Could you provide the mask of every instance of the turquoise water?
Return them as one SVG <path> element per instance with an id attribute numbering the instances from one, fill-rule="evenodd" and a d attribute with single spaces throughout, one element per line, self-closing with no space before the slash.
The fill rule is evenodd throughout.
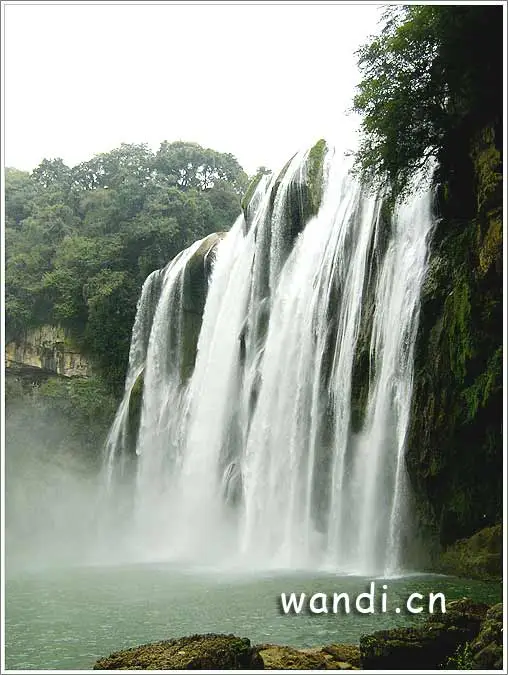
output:
<path id="1" fill-rule="evenodd" d="M 280 593 L 349 593 L 353 603 L 357 594 L 367 591 L 371 578 L 290 572 L 247 574 L 198 569 L 182 571 L 166 564 L 63 569 L 17 574 L 6 579 L 6 668 L 11 669 L 90 669 L 97 658 L 118 650 L 148 642 L 196 633 L 223 632 L 249 637 L 253 643 L 272 642 L 302 647 L 334 642 L 357 643 L 360 635 L 384 628 L 417 623 L 424 615 L 410 615 L 403 609 L 410 593 L 443 592 L 447 601 L 465 596 L 491 603 L 501 600 L 501 585 L 433 575 L 417 575 L 385 580 L 375 579 L 375 614 L 362 614 L 353 610 L 348 614 L 343 613 L 284 615 L 281 610 Z M 386 584 L 387 613 L 380 613 L 382 584 Z M 400 614 L 395 613 L 396 606 L 403 608 Z"/>

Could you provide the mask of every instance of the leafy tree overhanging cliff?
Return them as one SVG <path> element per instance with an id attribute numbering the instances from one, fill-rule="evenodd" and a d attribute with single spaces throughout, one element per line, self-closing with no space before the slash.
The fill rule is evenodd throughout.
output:
<path id="1" fill-rule="evenodd" d="M 362 170 L 370 177 L 390 181 L 396 193 L 406 185 L 408 177 L 430 153 L 441 155 L 459 135 L 461 139 L 487 124 L 502 123 L 503 29 L 503 8 L 499 6 L 457 5 L 392 6 L 384 15 L 385 24 L 381 34 L 359 50 L 359 65 L 363 75 L 354 100 L 354 109 L 362 115 L 362 139 L 358 160 Z"/>

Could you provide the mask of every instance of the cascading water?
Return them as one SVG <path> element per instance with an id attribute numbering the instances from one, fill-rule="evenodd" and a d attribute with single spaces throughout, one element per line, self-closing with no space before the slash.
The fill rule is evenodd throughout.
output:
<path id="1" fill-rule="evenodd" d="M 418 323 L 419 303 L 433 221 L 430 181 L 406 203 L 397 204 L 391 223 L 384 213 L 381 196 L 371 194 L 350 176 L 347 163 L 329 149 L 317 168 L 312 153 L 298 153 L 279 176 L 263 177 L 243 215 L 220 242 L 215 234 L 193 245 L 162 270 L 147 278 L 138 307 L 125 392 L 105 450 L 108 480 L 112 490 L 122 475 L 133 493 L 129 533 L 138 557 L 243 563 L 251 567 L 329 567 L 340 571 L 367 574 L 397 571 L 402 559 L 401 544 L 407 513 L 404 453 L 412 390 L 413 352 Z M 142 378 L 143 402 L 138 426 L 132 431 L 133 392 Z M 135 468 L 131 477 L 125 475 L 125 463 Z"/>

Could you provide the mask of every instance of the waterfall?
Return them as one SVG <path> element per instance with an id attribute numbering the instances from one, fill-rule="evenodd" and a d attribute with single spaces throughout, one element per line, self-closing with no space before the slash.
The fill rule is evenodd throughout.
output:
<path id="1" fill-rule="evenodd" d="M 404 457 L 412 390 L 414 347 L 418 325 L 419 305 L 433 223 L 430 177 L 415 176 L 412 198 L 397 204 L 390 218 L 381 195 L 368 190 L 351 176 L 349 163 L 329 148 L 317 160 L 313 150 L 296 154 L 279 175 L 264 176 L 234 226 L 223 238 L 213 234 L 191 246 L 145 282 L 138 305 L 124 396 L 108 439 L 105 461 L 111 491 L 120 480 L 132 494 L 128 533 L 137 558 L 244 564 L 249 567 L 330 568 L 341 572 L 369 574 L 400 571 L 404 556 L 403 536 L 410 524 Z"/>

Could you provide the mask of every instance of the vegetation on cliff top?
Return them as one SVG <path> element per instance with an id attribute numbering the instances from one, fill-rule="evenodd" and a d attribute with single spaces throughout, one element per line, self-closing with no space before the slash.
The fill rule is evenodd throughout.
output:
<path id="1" fill-rule="evenodd" d="M 247 176 L 232 155 L 205 149 L 194 143 L 163 143 L 155 154 L 145 145 L 124 145 L 108 153 L 101 154 L 70 169 L 60 159 L 44 160 L 31 174 L 8 167 L 5 177 L 6 211 L 6 340 L 21 336 L 27 327 L 47 323 L 60 324 L 70 329 L 84 351 L 92 357 L 107 381 L 119 392 L 123 384 L 136 305 L 142 283 L 150 272 L 163 266 L 186 246 L 212 232 L 228 230 L 240 212 L 240 198 L 247 184 Z"/>

